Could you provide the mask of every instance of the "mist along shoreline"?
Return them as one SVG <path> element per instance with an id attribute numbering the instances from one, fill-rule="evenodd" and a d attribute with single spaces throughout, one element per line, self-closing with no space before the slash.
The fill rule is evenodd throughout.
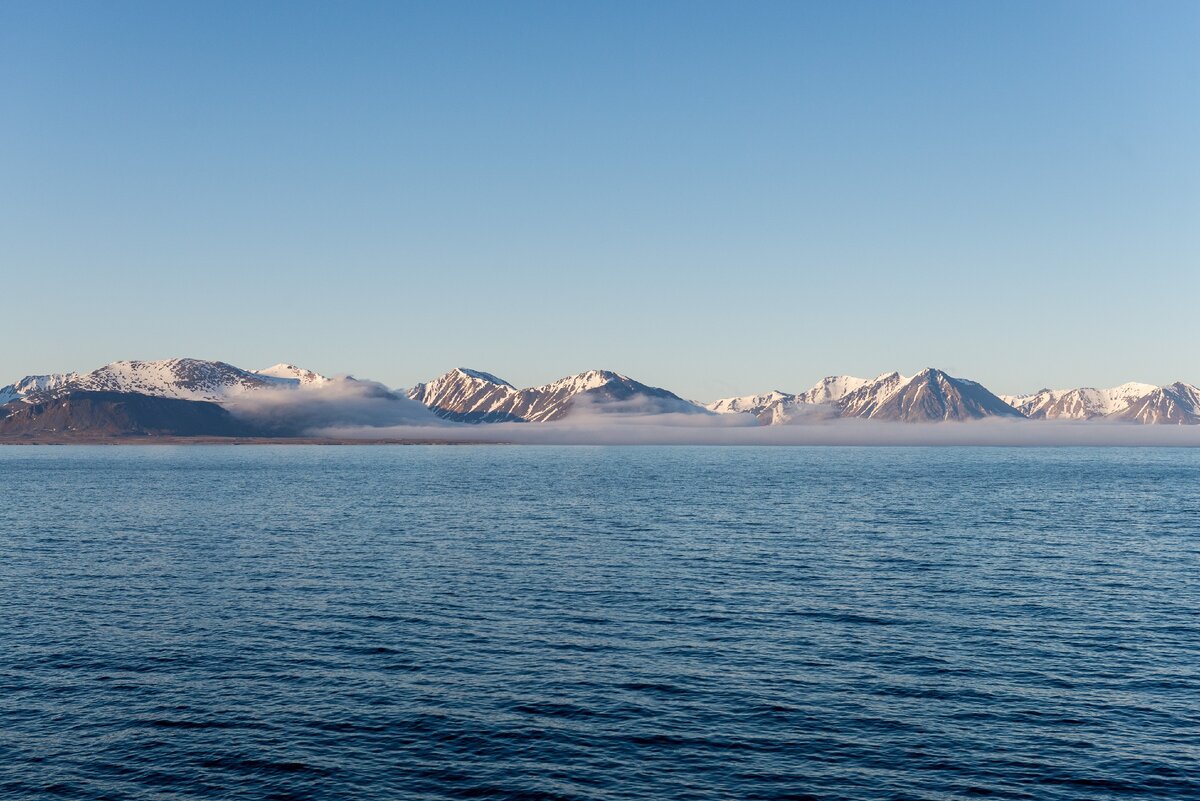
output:
<path id="1" fill-rule="evenodd" d="M 501 445 L 510 443 L 485 440 L 474 441 L 441 439 L 394 439 L 380 438 L 374 439 L 303 437 L 221 437 L 199 436 L 146 436 L 100 436 L 20 437 L 0 438 L 0 446 L 88 445 L 93 446 L 138 445 L 337 445 Z"/>
<path id="2" fill-rule="evenodd" d="M 595 441 L 566 438 L 560 441 L 536 441 L 484 439 L 420 438 L 368 438 L 300 436 L 292 437 L 242 437 L 149 435 L 42 436 L 0 437 L 0 446 L 153 446 L 157 445 L 184 446 L 445 446 L 459 445 L 518 446 L 574 446 L 579 447 L 612 446 L 654 447 L 665 446 L 789 448 L 960 448 L 964 447 L 1012 449 L 1043 448 L 1071 449 L 1076 448 L 1166 448 L 1186 450 L 1200 448 L 1200 442 L 1142 441 L 1056 441 L 950 440 L 876 441 L 824 440 L 802 441 L 699 441 L 647 439 L 643 441 L 627 440 Z"/>

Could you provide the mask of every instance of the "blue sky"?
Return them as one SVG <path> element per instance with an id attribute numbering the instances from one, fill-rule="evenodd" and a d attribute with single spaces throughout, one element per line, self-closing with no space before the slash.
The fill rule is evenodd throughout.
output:
<path id="1" fill-rule="evenodd" d="M 936 365 L 1003 391 L 1200 378 L 1200 46 L 1200 3 L 798 3 L 93 3 L 11 2 L 0 5 L 0 282 L 7 336 L 0 350 L 0 384 L 29 373 L 91 368 L 115 359 L 193 355 L 255 368 L 283 360 L 406 386 L 459 364 L 492 371 L 521 386 L 600 366 L 701 399 L 777 388 L 798 391 L 829 373 L 871 374 Z"/>

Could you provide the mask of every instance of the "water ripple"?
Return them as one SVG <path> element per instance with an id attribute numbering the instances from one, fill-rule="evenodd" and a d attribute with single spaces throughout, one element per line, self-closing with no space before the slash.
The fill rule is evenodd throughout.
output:
<path id="1" fill-rule="evenodd" d="M 1200 598 L 1200 453 L 1167 449 L 575 448 L 35 447 L 0 449 L 0 798 L 173 799 L 656 799 L 1019 799 L 1200 798 Z"/>

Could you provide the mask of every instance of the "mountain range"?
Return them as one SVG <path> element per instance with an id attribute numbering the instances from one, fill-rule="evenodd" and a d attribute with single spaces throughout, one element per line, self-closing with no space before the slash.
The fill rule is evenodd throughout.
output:
<path id="1" fill-rule="evenodd" d="M 1043 389 L 1026 395 L 998 396 L 980 384 L 930 367 L 910 377 L 893 371 L 871 379 L 831 375 L 803 392 L 793 394 L 777 390 L 701 404 L 612 371 L 592 370 L 535 387 L 518 388 L 491 373 L 459 367 L 403 392 L 347 377 L 333 378 L 287 363 L 250 371 L 224 362 L 182 358 L 158 361 L 117 361 L 89 372 L 27 376 L 0 389 L 0 437 L 72 432 L 102 435 L 261 436 L 296 435 L 299 429 L 286 423 L 290 399 L 324 399 L 325 414 L 337 409 L 342 396 L 369 397 L 398 413 L 412 407 L 431 417 L 454 423 L 543 423 L 598 414 L 737 416 L 758 425 L 781 425 L 844 419 L 859 419 L 921 423 L 999 418 L 1043 420 L 1105 420 L 1141 424 L 1200 424 L 1200 388 L 1183 382 L 1160 386 L 1130 382 L 1114 388 Z M 245 410 L 262 397 L 278 398 L 269 430 L 246 416 Z"/>
<path id="2" fill-rule="evenodd" d="M 26 396 L 72 390 L 136 393 L 156 397 L 221 402 L 244 392 L 263 388 L 307 385 L 320 386 L 332 380 L 314 372 L 286 364 L 280 364 L 261 370 L 244 370 L 223 362 L 182 358 L 158 361 L 120 361 L 111 363 L 86 374 L 68 373 L 27 376 L 10 385 L 0 388 L 0 403 L 6 403 Z"/>
<path id="3" fill-rule="evenodd" d="M 763 395 L 724 399 L 708 404 L 707 409 L 720 413 L 745 413 L 754 415 L 759 422 L 770 425 L 786 424 L 816 417 L 833 418 L 854 418 L 912 422 L 926 422 L 980 419 L 986 417 L 1025 417 L 1023 413 L 976 382 L 952 377 L 940 370 L 929 367 L 911 378 L 895 372 L 884 374 L 870 380 L 847 376 L 829 376 L 806 391 L 795 395 L 776 391 Z"/>
<path id="4" fill-rule="evenodd" d="M 634 412 L 645 414 L 680 413 L 708 413 L 705 409 L 666 390 L 646 385 L 612 371 L 594 370 L 571 376 L 541 386 L 519 389 L 489 373 L 463 368 L 457 368 L 429 382 L 415 385 L 406 396 L 429 408 L 441 418 L 461 422 L 545 422 L 559 420 L 571 413 L 587 409 L 605 413 Z"/>

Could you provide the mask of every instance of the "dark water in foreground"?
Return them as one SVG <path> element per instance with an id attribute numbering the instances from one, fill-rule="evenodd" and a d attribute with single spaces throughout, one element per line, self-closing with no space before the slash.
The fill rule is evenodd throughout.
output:
<path id="1" fill-rule="evenodd" d="M 384 447 L 199 447 L 0 448 L 0 797 L 94 799 L 701 799 L 1200 798 L 1200 452 L 1192 450 Z"/>

